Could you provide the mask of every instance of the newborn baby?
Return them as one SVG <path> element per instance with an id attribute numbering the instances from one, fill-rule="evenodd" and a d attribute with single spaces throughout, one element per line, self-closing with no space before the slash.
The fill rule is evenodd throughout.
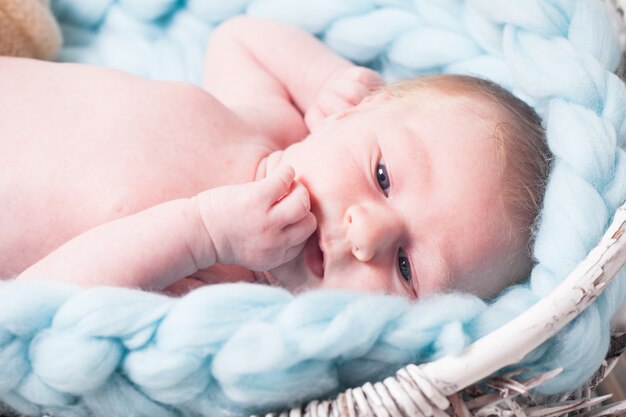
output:
<path id="1" fill-rule="evenodd" d="M 239 281 L 270 283 L 295 292 L 317 288 L 337 288 L 421 297 L 441 291 L 468 291 L 486 298 L 527 274 L 531 265 L 528 248 L 545 181 L 548 154 L 538 116 L 528 106 L 493 83 L 464 76 L 436 76 L 383 86 L 376 73 L 345 61 L 305 32 L 283 24 L 241 16 L 222 25 L 211 35 L 203 90 L 184 83 L 149 81 L 108 69 L 0 57 L 0 123 L 4 133 L 0 146 L 0 235 L 0 277 L 63 280 L 84 286 L 120 285 L 179 294 L 208 283 Z"/>

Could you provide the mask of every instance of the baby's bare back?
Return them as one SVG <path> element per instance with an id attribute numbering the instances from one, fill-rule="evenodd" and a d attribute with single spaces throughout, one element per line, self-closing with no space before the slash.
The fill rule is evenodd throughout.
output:
<path id="1" fill-rule="evenodd" d="M 115 71 L 71 64 L 56 64 L 10 58 L 0 58 L 0 123 L 1 129 L 0 154 L 0 278 L 13 277 L 69 239 L 90 228 L 110 220 L 133 213 L 164 201 L 191 196 L 211 187 L 253 180 L 258 161 L 270 151 L 258 136 L 229 110 L 203 90 L 186 84 L 149 81 Z"/>

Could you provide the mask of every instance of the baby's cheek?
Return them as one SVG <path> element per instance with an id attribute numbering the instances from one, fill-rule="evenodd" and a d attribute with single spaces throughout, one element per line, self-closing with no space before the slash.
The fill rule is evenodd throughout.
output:
<path id="1" fill-rule="evenodd" d="M 380 270 L 366 271 L 361 268 L 356 268 L 352 269 L 345 269 L 336 273 L 331 276 L 325 276 L 322 284 L 322 288 L 326 288 L 346 290 L 367 293 L 380 294 L 399 295 L 404 296 L 408 294 L 403 291 L 401 285 L 394 285 L 393 278 L 387 273 Z"/>

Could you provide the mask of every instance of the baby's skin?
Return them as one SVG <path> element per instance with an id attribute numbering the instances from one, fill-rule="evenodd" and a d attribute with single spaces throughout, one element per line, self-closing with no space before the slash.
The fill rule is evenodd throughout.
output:
<path id="1" fill-rule="evenodd" d="M 524 243 L 512 230 L 499 200 L 502 183 L 498 144 L 490 135 L 502 114 L 492 105 L 477 99 L 424 90 L 413 105 L 394 103 L 386 93 L 367 94 L 382 82 L 374 71 L 355 66 L 332 52 L 310 35 L 288 25 L 243 16 L 223 24 L 211 37 L 202 89 L 186 84 L 145 80 L 110 69 L 0 57 L 0 125 L 3 131 L 0 146 L 0 278 L 65 280 L 82 286 L 119 285 L 180 294 L 203 284 L 234 281 L 262 282 L 282 286 L 294 292 L 317 288 L 339 288 L 420 297 L 446 290 L 464 290 L 488 297 L 509 283 L 501 278 Z"/>

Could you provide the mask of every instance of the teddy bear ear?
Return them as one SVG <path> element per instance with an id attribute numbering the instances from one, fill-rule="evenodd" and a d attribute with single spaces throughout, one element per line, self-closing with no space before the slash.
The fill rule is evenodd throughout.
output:
<path id="1" fill-rule="evenodd" d="M 3 0 L 0 4 L 0 55 L 27 57 L 42 59 L 53 59 L 59 51 L 62 41 L 60 29 L 58 24 L 49 7 L 49 0 Z"/>

